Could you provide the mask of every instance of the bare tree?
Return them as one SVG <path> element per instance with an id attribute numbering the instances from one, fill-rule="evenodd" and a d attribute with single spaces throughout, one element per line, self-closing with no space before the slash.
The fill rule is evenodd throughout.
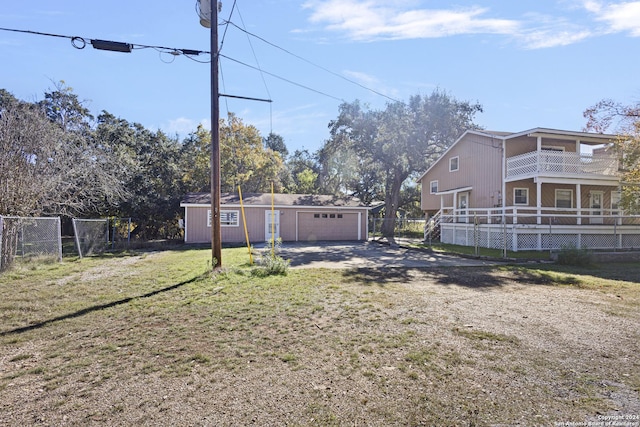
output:
<path id="1" fill-rule="evenodd" d="M 0 90 L 0 215 L 26 216 L 49 215 L 76 215 L 90 210 L 95 211 L 108 203 L 117 203 L 124 195 L 123 186 L 116 176 L 110 172 L 112 159 L 91 136 L 86 130 L 79 132 L 70 131 L 50 120 L 42 106 L 20 101 L 4 90 Z M 17 230 L 13 228 L 3 230 L 3 266 L 10 265 L 17 240 Z"/>

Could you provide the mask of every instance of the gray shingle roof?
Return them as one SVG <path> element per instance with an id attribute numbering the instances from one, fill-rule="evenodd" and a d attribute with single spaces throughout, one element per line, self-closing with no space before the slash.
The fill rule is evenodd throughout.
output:
<path id="1" fill-rule="evenodd" d="M 354 207 L 364 208 L 369 207 L 356 198 L 345 198 L 328 195 L 292 194 L 275 193 L 273 204 L 279 206 L 307 206 L 328 207 L 332 206 L 341 207 Z M 271 206 L 272 202 L 272 195 L 269 193 L 243 193 L 243 203 L 247 205 Z M 187 193 L 181 201 L 181 205 L 194 204 L 211 204 L 211 198 L 210 193 Z M 240 205 L 240 199 L 238 193 L 222 193 L 220 201 L 221 205 Z"/>

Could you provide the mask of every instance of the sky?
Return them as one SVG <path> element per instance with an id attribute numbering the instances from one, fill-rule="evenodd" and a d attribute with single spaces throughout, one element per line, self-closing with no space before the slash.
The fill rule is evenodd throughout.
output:
<path id="1" fill-rule="evenodd" d="M 479 102 L 484 108 L 475 121 L 487 130 L 518 132 L 538 127 L 578 131 L 584 130 L 583 111 L 605 97 L 628 105 L 640 101 L 640 1 L 598 0 L 448 0 L 235 0 L 224 0 L 219 13 L 220 65 L 220 92 L 229 95 L 270 100 L 264 101 L 220 97 L 221 118 L 230 112 L 259 129 L 264 138 L 271 132 L 282 136 L 290 152 L 303 148 L 315 153 L 329 137 L 328 124 L 338 116 L 340 103 L 357 100 L 375 110 L 383 110 L 386 103 L 440 90 L 461 101 Z M 195 0 L 114 0 L 97 2 L 82 0 L 44 0 L 18 1 L 0 0 L 0 27 L 68 36 L 64 38 L 0 30 L 0 86 L 24 101 L 39 101 L 62 80 L 96 117 L 103 110 L 128 121 L 183 139 L 200 124 L 211 128 L 211 64 L 209 55 L 173 55 L 171 49 L 211 51 L 210 30 L 200 25 Z M 170 49 L 136 48 L 130 54 L 93 49 L 90 40 L 109 40 L 141 46 L 158 46 Z"/>

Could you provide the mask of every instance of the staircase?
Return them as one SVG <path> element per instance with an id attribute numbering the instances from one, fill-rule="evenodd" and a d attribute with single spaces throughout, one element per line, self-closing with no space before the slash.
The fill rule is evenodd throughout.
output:
<path id="1" fill-rule="evenodd" d="M 440 224 L 442 216 L 441 209 L 437 213 L 428 220 L 425 226 L 424 235 L 424 242 L 435 241 L 440 241 L 441 233 L 441 229 Z"/>

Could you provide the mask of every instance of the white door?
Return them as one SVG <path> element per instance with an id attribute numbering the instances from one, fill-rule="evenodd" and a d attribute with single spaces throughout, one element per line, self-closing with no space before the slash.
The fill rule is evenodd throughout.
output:
<path id="1" fill-rule="evenodd" d="M 464 223 L 468 222 L 468 203 L 469 193 L 465 192 L 458 195 L 458 222 Z"/>
<path id="2" fill-rule="evenodd" d="M 279 210 L 273 210 L 273 217 L 270 209 L 265 212 L 265 241 L 270 242 L 273 240 L 276 240 L 280 237 L 279 232 L 279 222 L 280 214 Z"/>
<path id="3" fill-rule="evenodd" d="M 590 213 L 592 216 L 590 220 L 590 224 L 603 224 L 602 212 L 603 200 L 604 195 L 602 191 L 592 191 L 590 194 Z"/>

